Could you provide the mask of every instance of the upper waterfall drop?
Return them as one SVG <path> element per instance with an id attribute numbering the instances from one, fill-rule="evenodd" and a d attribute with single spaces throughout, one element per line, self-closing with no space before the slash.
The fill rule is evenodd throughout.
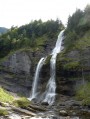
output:
<path id="1" fill-rule="evenodd" d="M 52 55 L 59 53 L 60 53 L 61 49 L 61 48 L 63 37 L 64 30 L 62 30 L 58 36 L 58 37 L 55 47 L 52 52 Z"/>
<path id="2" fill-rule="evenodd" d="M 56 76 L 56 59 L 57 55 L 61 50 L 61 45 L 62 43 L 64 30 L 62 30 L 58 36 L 58 37 L 55 48 L 54 48 L 52 52 L 52 56 L 50 62 L 50 78 L 46 87 L 45 96 L 44 100 L 42 101 L 44 102 L 48 102 L 49 105 L 52 105 L 55 100 L 56 91 L 55 93 L 56 89 L 56 84 L 55 80 Z"/>
<path id="3" fill-rule="evenodd" d="M 32 89 L 30 97 L 27 99 L 31 100 L 35 98 L 36 98 L 37 94 L 38 94 L 37 89 L 37 88 L 39 77 L 40 72 L 43 65 L 46 59 L 47 58 L 41 58 L 38 63 L 37 67 L 36 68 L 34 79 L 32 87 Z"/>

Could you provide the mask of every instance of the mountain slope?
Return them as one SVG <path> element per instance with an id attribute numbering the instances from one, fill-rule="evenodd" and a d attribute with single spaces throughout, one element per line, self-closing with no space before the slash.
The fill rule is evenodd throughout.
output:
<path id="1" fill-rule="evenodd" d="M 22 26 L 18 28 L 19 27 L 12 27 L 7 33 L 0 36 L 0 58 L 2 58 L 7 55 L 12 51 L 13 51 L 25 48 L 27 49 L 38 50 L 36 49 L 40 50 L 44 50 L 45 47 L 47 47 L 47 44 L 51 43 L 51 40 L 53 44 L 54 43 L 57 37 L 57 35 L 64 27 L 61 21 L 57 19 L 56 21 L 52 20 L 48 20 L 47 22 L 43 22 L 40 20 L 36 21 L 38 20 L 33 21 L 30 23 Z"/>
<path id="2" fill-rule="evenodd" d="M 0 27 L 0 34 L 6 33 L 8 29 L 4 27 Z"/>

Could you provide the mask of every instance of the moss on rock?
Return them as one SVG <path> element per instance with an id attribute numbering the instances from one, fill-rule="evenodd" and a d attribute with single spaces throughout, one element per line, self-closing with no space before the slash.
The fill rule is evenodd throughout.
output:
<path id="1" fill-rule="evenodd" d="M 12 103 L 12 102 L 14 99 L 14 97 L 2 88 L 0 88 L 0 101 L 3 102 Z"/>
<path id="2" fill-rule="evenodd" d="M 31 103 L 27 98 L 23 97 L 24 98 L 21 98 L 17 100 L 14 101 L 13 104 L 18 107 L 25 108 L 27 108 Z"/>

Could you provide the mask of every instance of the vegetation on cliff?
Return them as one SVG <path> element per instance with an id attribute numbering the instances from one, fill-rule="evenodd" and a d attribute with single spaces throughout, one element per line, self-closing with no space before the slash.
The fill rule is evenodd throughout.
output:
<path id="1" fill-rule="evenodd" d="M 63 42 L 64 48 L 63 52 L 58 55 L 57 63 L 59 60 L 63 62 L 63 68 L 67 70 L 75 70 L 79 69 L 77 70 L 82 70 L 82 68 L 86 70 L 89 70 L 89 66 L 86 65 L 86 68 L 85 65 L 86 63 L 87 65 L 87 61 L 88 63 L 90 59 L 89 55 L 90 45 L 90 5 L 87 5 L 84 11 L 83 11 L 79 9 L 77 9 L 75 13 L 71 16 L 69 16 L 66 30 L 65 31 L 65 37 Z"/>
<path id="2" fill-rule="evenodd" d="M 23 97 L 15 96 L 13 93 L 13 95 L 9 93 L 11 92 L 7 91 L 4 89 L 0 87 L 0 105 L 5 106 L 4 104 L 7 103 L 9 103 L 19 107 L 25 107 L 29 105 L 30 103 L 30 102 L 27 98 Z M 3 102 L 3 103 L 2 104 L 2 102 Z"/>
<path id="3" fill-rule="evenodd" d="M 3 34 L 7 32 L 8 30 L 8 29 L 4 27 L 0 27 L 0 34 Z"/>
<path id="4" fill-rule="evenodd" d="M 56 39 L 58 32 L 60 32 L 64 27 L 61 21 L 57 19 L 56 21 L 52 20 L 48 20 L 47 22 L 43 22 L 40 20 L 31 21 L 31 23 L 24 25 L 18 28 L 19 27 L 13 27 L 6 33 L 1 35 L 0 38 L 0 58 L 4 57 L 5 56 L 10 53 L 10 52 L 14 50 L 14 51 L 22 48 L 36 49 L 40 49 L 41 50 L 44 45 L 49 41 Z"/>
<path id="5" fill-rule="evenodd" d="M 76 90 L 77 96 L 76 94 L 77 99 L 82 100 L 82 103 L 85 104 L 90 104 L 90 91 L 89 93 L 90 87 L 90 5 L 87 5 L 84 11 L 77 9 L 75 13 L 71 16 L 69 16 L 66 30 L 65 31 L 65 37 L 63 43 L 64 47 L 64 51 L 63 49 L 62 53 L 58 54 L 57 61 L 57 72 L 58 76 L 60 71 L 61 73 L 59 74 L 65 78 L 69 79 L 82 80 L 82 83 L 84 79 L 86 81 Z M 88 83 L 85 83 L 86 82 Z"/>
<path id="6" fill-rule="evenodd" d="M 90 89 L 90 82 L 88 83 L 87 83 L 83 85 L 80 87 L 79 88 L 77 91 L 77 95 L 76 95 L 78 100 L 81 100 L 83 105 L 89 105 L 90 103 L 90 91 L 89 93 Z"/>
<path id="7" fill-rule="evenodd" d="M 90 47 L 90 34 L 89 36 L 90 32 L 90 5 L 87 5 L 84 11 L 83 11 L 79 9 L 77 9 L 75 13 L 71 16 L 69 16 L 68 21 L 67 27 L 65 31 L 65 37 L 66 35 L 64 42 L 65 49 L 69 51 L 75 49 L 81 50 L 86 48 L 89 47 Z"/>
<path id="8" fill-rule="evenodd" d="M 0 102 L 5 102 L 12 103 L 10 102 L 14 101 L 14 99 L 12 95 L 11 95 L 6 91 L 2 88 L 0 88 Z"/>

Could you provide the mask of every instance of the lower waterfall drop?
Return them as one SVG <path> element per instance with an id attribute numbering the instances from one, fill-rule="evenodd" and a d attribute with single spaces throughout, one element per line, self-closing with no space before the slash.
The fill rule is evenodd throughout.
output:
<path id="1" fill-rule="evenodd" d="M 29 98 L 28 99 L 30 100 L 35 99 L 38 93 L 37 90 L 38 83 L 39 77 L 40 72 L 43 65 L 46 59 L 47 58 L 41 58 L 38 63 L 35 73 L 34 80 L 33 82 L 31 94 Z"/>
<path id="2" fill-rule="evenodd" d="M 62 43 L 64 30 L 62 30 L 59 35 L 57 40 L 56 45 L 52 52 L 52 56 L 50 62 L 50 78 L 47 84 L 45 93 L 45 97 L 43 101 L 43 102 L 47 102 L 50 106 L 51 105 L 53 104 L 55 100 L 56 90 L 56 84 L 55 80 L 56 76 L 56 58 L 58 53 L 60 53 L 61 49 L 61 45 Z"/>

